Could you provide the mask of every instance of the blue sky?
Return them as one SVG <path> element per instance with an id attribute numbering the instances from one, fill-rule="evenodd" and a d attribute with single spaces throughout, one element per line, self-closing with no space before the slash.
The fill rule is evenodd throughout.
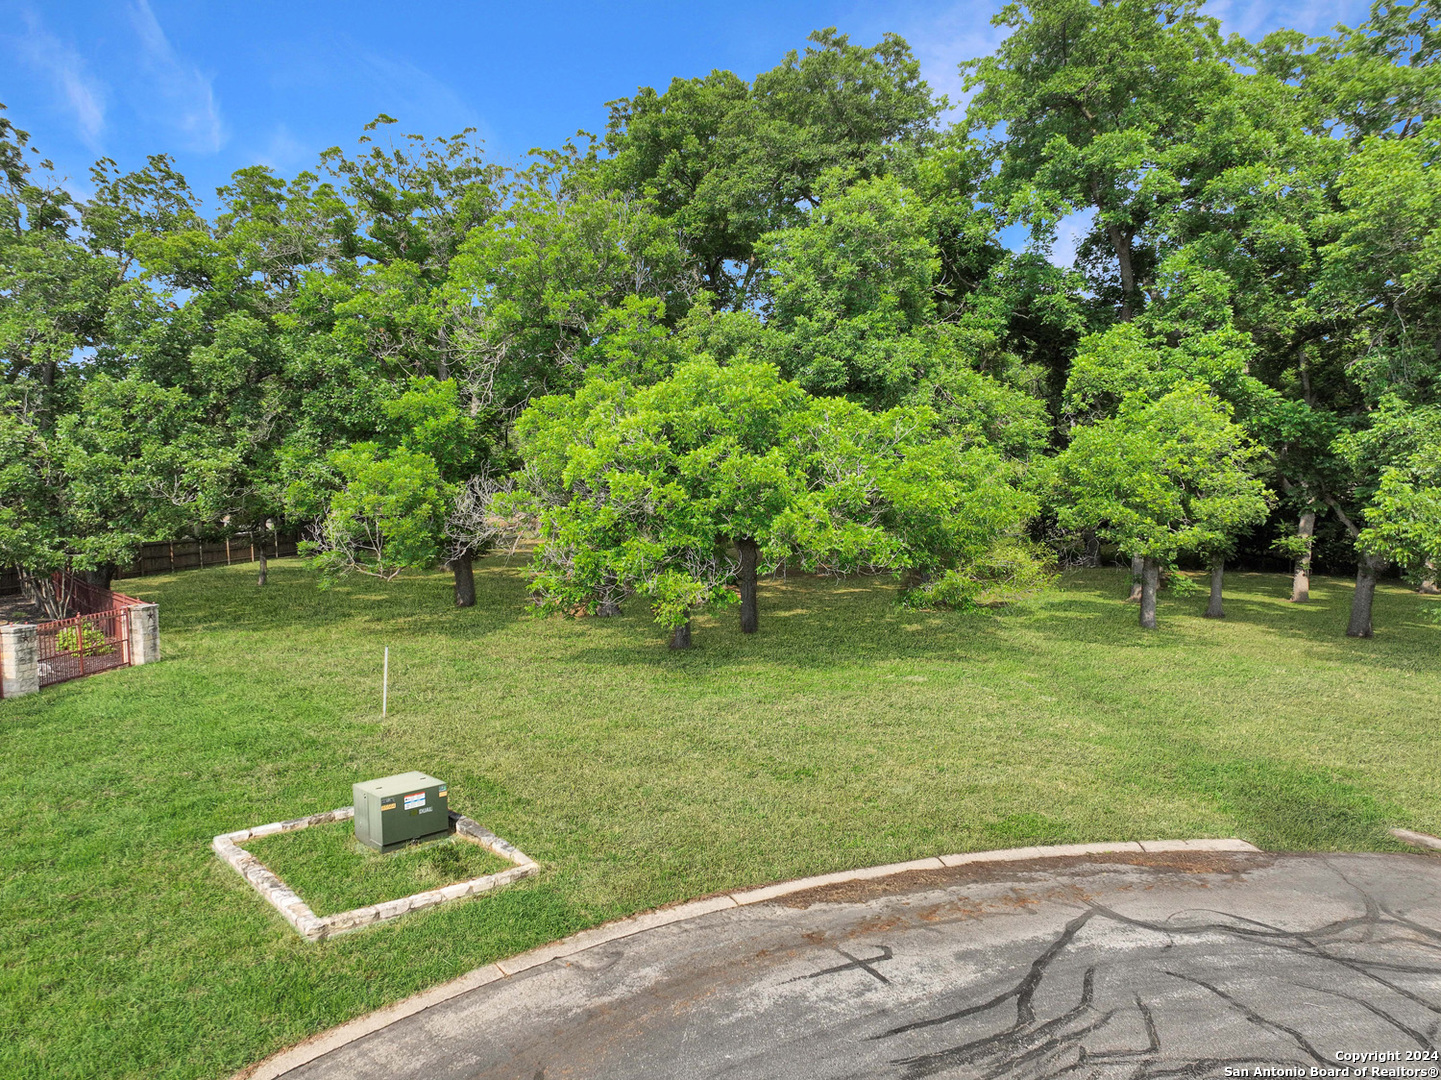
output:
<path id="1" fill-rule="evenodd" d="M 0 0 L 0 102 L 76 190 L 84 191 L 88 164 L 103 154 L 132 169 L 150 153 L 169 152 L 205 198 L 237 168 L 261 161 L 286 174 L 312 166 L 319 151 L 334 144 L 352 148 L 363 124 L 382 110 L 400 119 L 403 130 L 440 136 L 474 125 L 498 159 L 514 163 L 531 147 L 557 145 L 579 128 L 602 132 L 606 102 L 636 89 L 726 67 L 747 78 L 775 64 L 788 48 L 801 48 L 809 30 L 833 25 L 868 44 L 890 29 L 910 40 L 933 87 L 955 95 L 957 62 L 992 50 L 999 36 L 988 20 L 1000 3 L 911 2 L 887 4 L 839 2 L 615 3 L 422 3 L 315 0 L 220 2 L 201 0 L 24 1 Z M 1254 36 L 1282 25 L 1316 33 L 1364 19 L 1366 4 L 1357 0 L 1220 1 L 1208 7 L 1230 29 Z"/>

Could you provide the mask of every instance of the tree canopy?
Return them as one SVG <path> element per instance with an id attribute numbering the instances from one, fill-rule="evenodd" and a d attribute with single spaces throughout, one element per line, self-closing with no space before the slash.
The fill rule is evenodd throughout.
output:
<path id="1" fill-rule="evenodd" d="M 1441 127 L 1436 3 L 1376 4 L 1365 22 L 1318 38 L 1280 30 L 1256 42 L 1226 35 L 1198 0 L 1032 0 L 1007 5 L 995 20 L 1006 36 L 990 57 L 954 57 L 971 97 L 959 114 L 923 80 L 912 48 L 894 33 L 865 45 L 827 28 L 750 80 L 723 70 L 610 102 L 607 129 L 504 166 L 468 130 L 446 138 L 408 134 L 388 115 L 293 176 L 250 165 L 203 199 L 163 154 L 134 169 L 97 161 L 86 196 L 75 196 L 0 112 L 0 549 L 37 595 L 62 566 L 105 581 L 149 539 L 302 533 L 323 579 L 449 565 L 458 604 L 473 603 L 472 564 L 500 539 L 531 531 L 539 611 L 608 614 L 641 597 L 673 635 L 702 607 L 740 601 L 743 630 L 758 629 L 757 577 L 790 571 L 894 574 L 906 604 L 962 607 L 1035 588 L 1057 559 L 1138 559 L 1145 622 L 1163 571 L 1210 565 L 1216 615 L 1225 561 L 1294 561 L 1293 600 L 1305 602 L 1312 567 L 1358 574 L 1350 633 L 1371 634 L 1369 595 L 1388 567 L 1421 585 L 1436 576 L 1436 410 L 1441 407 Z M 1073 266 L 1052 264 L 1064 222 L 1081 233 Z"/>

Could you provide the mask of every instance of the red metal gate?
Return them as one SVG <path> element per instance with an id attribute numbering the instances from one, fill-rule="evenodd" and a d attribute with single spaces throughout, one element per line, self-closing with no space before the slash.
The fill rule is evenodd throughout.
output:
<path id="1" fill-rule="evenodd" d="M 39 682 L 42 687 L 99 672 L 129 665 L 128 608 L 121 608 L 97 612 L 39 624 L 37 628 L 39 671 Z"/>

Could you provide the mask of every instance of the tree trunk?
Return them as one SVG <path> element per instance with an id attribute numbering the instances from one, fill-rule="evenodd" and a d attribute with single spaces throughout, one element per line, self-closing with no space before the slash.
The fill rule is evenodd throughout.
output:
<path id="1" fill-rule="evenodd" d="M 1437 585 L 1435 578 L 1436 567 L 1432 559 L 1425 562 L 1426 575 L 1421 582 L 1418 591 L 1424 595 L 1436 595 L 1441 592 Z"/>
<path id="2" fill-rule="evenodd" d="M 1346 635 L 1350 637 L 1370 638 L 1373 636 L 1372 613 L 1378 571 L 1385 565 L 1384 561 L 1374 556 L 1362 554 L 1358 566 L 1357 580 Z"/>
<path id="3" fill-rule="evenodd" d="M 114 563 L 106 563 L 94 570 L 79 571 L 79 577 L 88 584 L 99 588 L 110 589 L 117 569 Z"/>
<path id="4" fill-rule="evenodd" d="M 1140 556 L 1133 556 L 1131 562 L 1131 590 L 1126 602 L 1131 603 L 1140 602 L 1142 595 L 1142 586 L 1144 559 Z"/>
<path id="5" fill-rule="evenodd" d="M 900 571 L 899 593 L 903 599 L 907 593 L 925 586 L 928 580 L 928 575 L 919 569 L 912 567 Z"/>
<path id="6" fill-rule="evenodd" d="M 69 589 L 56 586 L 54 577 L 48 573 L 34 573 L 23 568 L 17 568 L 24 595 L 28 601 L 36 605 L 48 619 L 55 620 L 66 618 L 73 614 L 69 609 Z"/>
<path id="7" fill-rule="evenodd" d="M 1118 315 L 1120 322 L 1130 322 L 1134 317 L 1136 309 L 1136 281 L 1132 261 L 1131 238 L 1113 226 L 1108 228 L 1113 247 L 1117 256 L 1122 286 L 1122 304 Z"/>
<path id="8" fill-rule="evenodd" d="M 268 581 L 268 560 L 263 538 L 258 549 L 258 553 L 259 571 L 257 581 L 257 586 L 266 586 Z"/>
<path id="9" fill-rule="evenodd" d="M 598 617 L 618 617 L 623 613 L 616 595 L 620 590 L 615 576 L 611 574 L 606 574 L 603 580 L 601 598 L 596 613 Z"/>
<path id="10" fill-rule="evenodd" d="M 1130 322 L 1134 317 L 1137 286 L 1133 262 L 1133 235 L 1125 232 L 1115 223 L 1105 225 L 1105 231 L 1117 260 L 1122 289 L 1122 303 L 1119 315 L 1120 322 Z M 1104 212 L 1104 201 L 1100 177 L 1094 175 L 1089 178 L 1093 205 L 1099 214 Z"/>
<path id="11" fill-rule="evenodd" d="M 475 606 L 476 600 L 473 566 L 473 555 L 468 551 L 452 560 L 451 566 L 454 579 L 454 598 L 456 607 L 466 608 Z"/>
<path id="12" fill-rule="evenodd" d="M 1089 528 L 1084 530 L 1082 534 L 1083 544 L 1083 554 L 1081 558 L 1081 565 L 1088 567 L 1099 566 L 1100 540 L 1094 530 Z"/>
<path id="13" fill-rule="evenodd" d="M 691 624 L 689 620 L 674 630 L 669 643 L 669 648 L 673 650 L 686 649 L 691 648 Z"/>
<path id="14" fill-rule="evenodd" d="M 1295 564 L 1291 601 L 1297 603 L 1309 601 L 1310 574 L 1312 558 L 1312 548 L 1316 516 L 1315 510 L 1308 510 L 1301 515 L 1298 525 L 1297 535 L 1303 542 L 1304 546 L 1300 557 Z"/>
<path id="15" fill-rule="evenodd" d="M 739 538 L 736 542 L 740 557 L 739 577 L 740 597 L 740 628 L 742 633 L 755 633 L 758 629 L 757 586 L 757 571 L 759 552 L 758 543 L 753 538 Z"/>
<path id="16" fill-rule="evenodd" d="M 1204 614 L 1208 618 L 1224 618 L 1223 602 L 1224 558 L 1215 558 L 1212 563 L 1210 573 L 1210 593 L 1208 606 Z"/>
<path id="17" fill-rule="evenodd" d="M 1159 584 L 1159 566 L 1155 559 L 1145 558 L 1142 562 L 1140 608 L 1140 626 L 1144 629 L 1155 629 L 1157 625 L 1156 613 L 1157 595 Z"/>

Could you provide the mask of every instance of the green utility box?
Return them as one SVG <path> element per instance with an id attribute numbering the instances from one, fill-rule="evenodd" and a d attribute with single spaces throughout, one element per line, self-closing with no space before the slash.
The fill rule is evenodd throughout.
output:
<path id="1" fill-rule="evenodd" d="M 421 772 L 413 771 L 353 785 L 355 836 L 360 843 L 382 852 L 388 852 L 417 841 L 433 839 L 449 831 L 447 783 Z"/>

